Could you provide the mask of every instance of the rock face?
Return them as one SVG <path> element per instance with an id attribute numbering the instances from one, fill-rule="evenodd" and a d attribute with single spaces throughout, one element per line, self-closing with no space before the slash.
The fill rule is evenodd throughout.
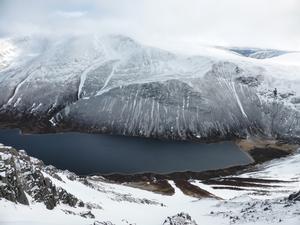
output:
<path id="1" fill-rule="evenodd" d="M 53 209 L 58 204 L 65 204 L 73 207 L 77 205 L 78 199 L 61 188 L 56 187 L 49 178 L 45 177 L 42 170 L 45 167 L 42 161 L 36 159 L 28 156 L 25 151 L 21 151 L 17 152 L 15 149 L 2 146 L 2 148 L 0 145 L 0 198 L 4 198 L 11 201 L 27 205 L 30 204 L 26 195 L 27 194 L 35 201 L 44 203 L 48 209 Z"/>
<path id="2" fill-rule="evenodd" d="M 300 190 L 299 192 L 292 194 L 288 197 L 288 200 L 293 201 L 300 201 Z"/>
<path id="3" fill-rule="evenodd" d="M 193 220 L 192 219 L 190 215 L 186 213 L 182 213 L 184 212 L 180 213 L 174 216 L 170 217 L 169 217 L 164 221 L 163 225 L 197 225 L 197 223 Z"/>
<path id="4" fill-rule="evenodd" d="M 59 170 L 53 166 L 47 166 L 41 161 L 33 157 L 28 156 L 24 150 L 20 150 L 18 151 L 11 147 L 4 146 L 0 143 L 0 199 L 3 198 L 16 203 L 20 203 L 26 205 L 31 205 L 37 203 L 43 203 L 47 209 L 53 209 L 58 206 L 60 207 L 64 206 L 62 210 L 67 214 L 78 215 L 85 218 L 96 218 L 91 210 L 102 210 L 102 207 L 97 202 L 91 202 L 86 200 L 82 200 L 80 196 L 83 192 L 75 192 L 76 196 L 70 193 L 73 191 L 72 184 L 67 185 L 68 182 L 80 186 L 93 193 L 97 192 L 100 196 L 103 194 L 112 201 L 117 202 L 126 202 L 144 205 L 151 205 L 161 207 L 165 207 L 165 205 L 157 201 L 151 199 L 134 197 L 129 193 L 120 193 L 116 190 L 112 189 L 106 190 L 102 187 L 105 179 L 101 176 L 91 176 L 80 177 L 72 172 Z M 64 184 L 60 186 L 56 184 L 56 182 Z M 71 208 L 78 209 L 74 211 L 70 210 Z"/>
<path id="5" fill-rule="evenodd" d="M 96 221 L 96 223 L 95 221 L 93 225 L 114 225 L 114 224 L 108 221 L 104 222 L 102 222 Z"/>
<path id="6" fill-rule="evenodd" d="M 6 199 L 14 202 L 18 202 L 22 204 L 28 205 L 29 203 L 27 198 L 24 192 L 20 179 L 16 179 L 18 178 L 18 173 L 15 166 L 16 166 L 12 159 L 8 156 L 4 155 L 4 153 L 0 151 L 1 155 L 0 168 L 1 174 L 0 179 L 1 183 L 0 188 L 0 197 L 2 197 Z"/>
<path id="7" fill-rule="evenodd" d="M 116 35 L 103 37 L 93 36 L 68 37 L 58 40 L 35 37 L 6 40 L 18 54 L 11 54 L 10 60 L 6 62 L 6 67 L 0 69 L 0 88 L 5 91 L 0 97 L 0 126 L 17 126 L 32 132 L 49 131 L 80 131 L 175 139 L 190 139 L 207 140 L 226 139 L 234 137 L 244 137 L 248 134 L 300 138 L 299 111 L 300 81 L 298 67 L 293 68 L 257 62 L 224 50 L 213 50 L 215 55 L 186 56 L 178 55 L 162 50 L 145 46 L 127 37 Z M 273 91 L 276 86 L 279 95 L 274 99 Z"/>

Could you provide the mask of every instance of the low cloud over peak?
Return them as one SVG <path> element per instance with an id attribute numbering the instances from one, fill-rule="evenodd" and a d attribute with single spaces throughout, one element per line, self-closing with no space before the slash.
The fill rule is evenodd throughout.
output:
<path id="1" fill-rule="evenodd" d="M 54 0 L 37 1 L 33 0 L 1 0 L 0 5 L 0 35 L 4 36 L 11 35 L 25 35 L 34 33 L 53 34 L 119 33 L 133 37 L 144 43 L 161 47 L 186 49 L 199 45 L 247 46 L 293 50 L 300 50 L 300 2 L 296 0 L 187 0 L 125 0 L 68 0 L 64 1 Z"/>

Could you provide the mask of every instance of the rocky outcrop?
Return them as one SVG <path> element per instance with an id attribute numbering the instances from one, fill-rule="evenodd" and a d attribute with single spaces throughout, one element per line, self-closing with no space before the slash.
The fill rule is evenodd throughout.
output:
<path id="1" fill-rule="evenodd" d="M 96 221 L 92 224 L 95 225 L 116 225 L 108 221 L 102 222 Z"/>
<path id="2" fill-rule="evenodd" d="M 16 169 L 16 165 L 13 157 L 11 157 L 3 152 L 3 149 L 0 149 L 0 158 L 1 156 L 0 165 L 0 197 L 1 197 L 14 202 L 18 202 L 22 204 L 28 205 L 29 203 L 23 188 L 22 183 L 18 176 L 19 174 Z M 14 155 L 18 153 L 14 150 L 10 148 L 10 152 Z"/>
<path id="3" fill-rule="evenodd" d="M 164 221 L 163 225 L 197 225 L 197 223 L 193 220 L 192 219 L 190 215 L 186 213 L 180 212 L 182 213 L 178 213 L 178 214 L 171 217 L 166 217 L 168 218 Z"/>
<path id="4" fill-rule="evenodd" d="M 0 198 L 4 198 L 11 201 L 23 204 L 28 205 L 29 201 L 26 194 L 32 198 L 36 202 L 43 202 L 48 209 L 53 209 L 58 204 L 65 204 L 72 207 L 76 206 L 79 200 L 74 196 L 67 192 L 63 189 L 54 185 L 49 178 L 45 177 L 43 173 L 44 166 L 43 162 L 27 155 L 25 151 L 16 151 L 15 149 L 8 147 L 0 146 Z"/>
<path id="5" fill-rule="evenodd" d="M 0 148 L 0 198 L 3 198 L 13 202 L 28 205 L 38 202 L 45 204 L 47 209 L 53 209 L 58 205 L 62 206 L 63 205 L 76 208 L 80 208 L 80 212 L 70 210 L 69 208 L 63 209 L 61 210 L 67 214 L 78 215 L 85 218 L 93 218 L 95 217 L 92 210 L 102 210 L 102 207 L 97 203 L 81 200 L 80 197 L 70 194 L 67 190 L 73 190 L 69 186 L 65 189 L 60 186 L 55 185 L 55 180 L 64 184 L 67 182 L 83 185 L 89 190 L 93 190 L 97 192 L 106 194 L 110 200 L 117 202 L 127 202 L 148 205 L 155 205 L 161 207 L 165 207 L 165 205 L 155 200 L 144 198 L 133 197 L 131 193 L 120 193 L 112 189 L 104 190 L 101 183 L 106 181 L 100 176 L 92 176 L 80 177 L 73 173 L 66 170 L 64 171 L 58 169 L 53 166 L 47 166 L 41 161 L 33 157 L 28 156 L 24 150 L 17 151 L 14 148 L 1 145 Z M 65 179 L 61 179 L 63 175 Z"/>
<path id="6" fill-rule="evenodd" d="M 288 198 L 289 201 L 294 201 L 292 202 L 299 201 L 300 201 L 300 190 L 299 192 L 291 194 Z"/>

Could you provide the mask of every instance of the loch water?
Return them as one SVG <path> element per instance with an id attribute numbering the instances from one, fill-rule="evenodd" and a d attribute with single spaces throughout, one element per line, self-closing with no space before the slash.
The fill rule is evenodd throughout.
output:
<path id="1" fill-rule="evenodd" d="M 41 160 L 48 165 L 53 165 L 60 169 L 66 169 L 81 175 L 96 174 L 122 173 L 127 174 L 148 172 L 161 173 L 188 171 L 198 172 L 208 170 L 225 168 L 230 166 L 239 165 L 244 165 L 252 162 L 251 158 L 244 152 L 233 142 L 225 142 L 208 144 L 200 143 L 177 141 L 165 141 L 153 139 L 108 135 L 77 133 L 37 134 L 24 135 L 17 129 L 0 129 L 0 143 L 12 146 L 18 150 L 25 149 L 28 154 Z"/>

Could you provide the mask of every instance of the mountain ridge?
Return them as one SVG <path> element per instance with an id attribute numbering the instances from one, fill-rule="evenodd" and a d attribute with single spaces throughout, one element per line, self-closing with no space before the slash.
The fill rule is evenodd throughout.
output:
<path id="1" fill-rule="evenodd" d="M 260 60 L 250 59 L 229 53 L 217 55 L 213 49 L 213 54 L 192 56 L 179 55 L 159 49 L 145 46 L 130 38 L 118 35 L 108 36 L 83 36 L 52 40 L 42 38 L 22 39 L 20 43 L 16 42 L 15 47 L 20 52 L 6 68 L 0 70 L 0 88 L 7 90 L 0 98 L 1 126 L 27 127 L 29 132 L 79 131 L 175 139 L 217 140 L 245 137 L 250 134 L 285 138 L 290 136 L 296 139 L 300 137 L 299 118 L 299 106 L 298 102 L 300 86 L 299 69 Z M 278 88 L 278 96 L 273 95 L 273 88 Z M 34 126 L 27 125 L 26 120 L 30 121 Z M 22 118 L 27 118 L 24 122 Z"/>

